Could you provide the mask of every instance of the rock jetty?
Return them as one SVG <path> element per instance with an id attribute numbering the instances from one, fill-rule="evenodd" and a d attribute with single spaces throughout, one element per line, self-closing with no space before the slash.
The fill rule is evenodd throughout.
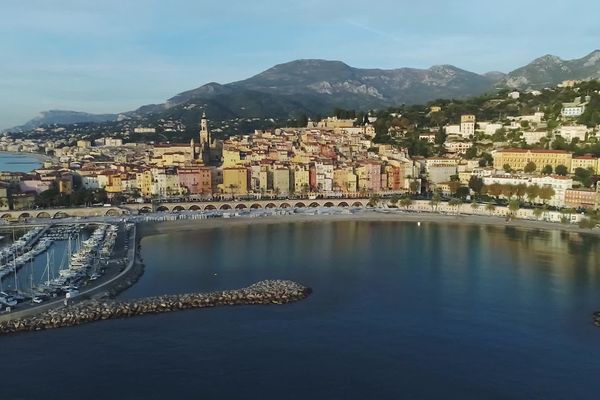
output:
<path id="1" fill-rule="evenodd" d="M 311 289 L 292 281 L 282 280 L 264 280 L 242 289 L 217 292 L 158 296 L 123 302 L 90 300 L 69 306 L 47 311 L 32 317 L 5 321 L 0 323 L 0 334 L 5 334 L 29 331 L 37 331 L 54 328 L 74 326 L 101 320 L 131 317 L 148 314 L 154 314 L 191 309 L 221 306 L 271 304 L 283 304 L 298 301 L 305 298 L 311 293 Z"/>

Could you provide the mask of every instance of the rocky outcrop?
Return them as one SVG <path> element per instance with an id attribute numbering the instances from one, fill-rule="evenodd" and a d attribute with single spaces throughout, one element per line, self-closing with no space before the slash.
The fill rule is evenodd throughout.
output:
<path id="1" fill-rule="evenodd" d="M 52 310 L 28 318 L 5 321 L 0 323 L 0 333 L 4 334 L 29 331 L 38 331 L 48 329 L 73 326 L 101 320 L 131 317 L 148 314 L 154 314 L 191 309 L 221 306 L 271 304 L 284 304 L 301 300 L 307 297 L 312 291 L 308 288 L 292 281 L 280 280 L 266 280 L 241 289 L 217 292 L 159 296 L 125 302 L 89 300 L 74 305 Z"/>

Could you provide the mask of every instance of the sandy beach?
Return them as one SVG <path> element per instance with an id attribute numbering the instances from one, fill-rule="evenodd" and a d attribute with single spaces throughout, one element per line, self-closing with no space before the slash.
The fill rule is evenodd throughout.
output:
<path id="1" fill-rule="evenodd" d="M 313 223 L 347 221 L 385 222 L 406 222 L 443 223 L 503 227 L 511 227 L 535 230 L 551 230 L 585 234 L 598 235 L 600 231 L 580 228 L 574 224 L 564 224 L 540 221 L 517 219 L 507 222 L 503 217 L 466 215 L 449 215 L 430 213 L 387 213 L 372 211 L 367 211 L 355 214 L 329 215 L 313 215 L 297 214 L 248 218 L 250 217 L 219 218 L 192 220 L 182 220 L 151 222 L 144 222 L 139 224 L 139 232 L 141 237 L 174 232 L 190 231 L 200 229 L 209 229 L 230 226 L 236 226 L 252 224 L 303 223 Z"/>

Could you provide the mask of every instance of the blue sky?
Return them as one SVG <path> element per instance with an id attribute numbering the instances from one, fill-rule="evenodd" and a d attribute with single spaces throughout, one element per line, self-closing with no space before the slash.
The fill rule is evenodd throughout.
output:
<path id="1" fill-rule="evenodd" d="M 161 102 L 179 92 L 213 81 L 224 83 L 246 78 L 274 65 L 300 58 L 319 58 L 341 60 L 353 66 L 382 68 L 411 67 L 425 68 L 437 64 L 450 64 L 479 73 L 495 70 L 507 72 L 549 52 L 566 59 L 581 57 L 600 46 L 600 2 L 588 0 L 578 2 L 514 0 L 495 1 L 447 0 L 412 1 L 296 0 L 211 1 L 196 0 L 0 0 L 0 129 L 22 123 L 44 110 L 63 109 L 92 112 L 116 112 L 130 110 L 144 104 Z"/>

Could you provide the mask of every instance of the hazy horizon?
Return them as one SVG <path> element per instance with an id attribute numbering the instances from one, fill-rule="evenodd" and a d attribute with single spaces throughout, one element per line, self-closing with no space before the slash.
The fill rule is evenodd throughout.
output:
<path id="1" fill-rule="evenodd" d="M 25 3 L 14 0 L 6 0 L 0 7 L 0 50 L 4 56 L 0 68 L 0 130 L 21 124 L 43 111 L 54 109 L 102 113 L 113 113 L 131 110 L 145 104 L 161 102 L 178 93 L 213 81 L 226 83 L 247 78 L 277 64 L 303 58 L 316 58 L 342 61 L 354 67 L 391 69 L 404 67 L 425 68 L 439 64 L 449 64 L 477 73 L 496 71 L 508 72 L 548 53 L 567 59 L 581 58 L 598 47 L 600 32 L 595 21 L 600 5 L 591 2 L 579 7 L 587 12 L 565 19 L 572 11 L 568 5 L 555 1 L 547 2 L 541 9 L 538 2 L 510 0 L 501 4 L 484 4 L 470 0 L 455 4 L 438 1 L 404 4 L 386 0 L 366 7 L 357 1 L 329 1 L 324 4 L 313 0 L 290 4 L 272 1 L 232 4 L 223 2 L 174 0 L 167 5 L 157 0 L 121 2 L 110 0 L 98 4 L 91 1 L 58 0 L 51 3 L 35 0 Z"/>

